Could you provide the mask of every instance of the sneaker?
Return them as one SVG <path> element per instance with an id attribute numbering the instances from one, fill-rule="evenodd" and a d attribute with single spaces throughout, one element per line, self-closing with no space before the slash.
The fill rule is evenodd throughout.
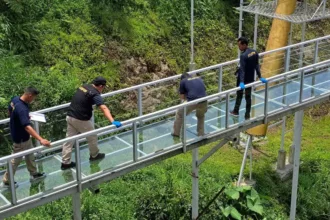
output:
<path id="1" fill-rule="evenodd" d="M 2 182 L 1 186 L 4 188 L 10 188 L 10 186 L 9 182 Z M 16 189 L 18 186 L 18 184 L 15 180 L 14 185 Z"/>
<path id="2" fill-rule="evenodd" d="M 238 113 L 233 110 L 229 112 L 231 113 L 230 114 L 235 117 L 238 117 L 239 115 L 239 113 Z"/>
<path id="3" fill-rule="evenodd" d="M 30 175 L 30 180 L 33 181 L 47 177 L 45 176 L 47 175 L 43 172 L 41 173 L 37 173 L 33 175 Z"/>
<path id="4" fill-rule="evenodd" d="M 105 158 L 105 154 L 103 153 L 97 153 L 99 154 L 95 157 L 90 156 L 89 160 L 92 161 L 99 160 Z"/>
<path id="5" fill-rule="evenodd" d="M 70 169 L 76 166 L 76 163 L 74 162 L 69 163 L 71 164 L 63 164 L 62 162 L 61 166 L 61 170 L 65 170 Z"/>

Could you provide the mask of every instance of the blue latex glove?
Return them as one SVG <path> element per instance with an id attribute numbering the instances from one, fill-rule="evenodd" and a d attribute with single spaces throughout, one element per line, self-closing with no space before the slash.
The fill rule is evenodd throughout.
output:
<path id="1" fill-rule="evenodd" d="M 116 126 L 118 128 L 122 126 L 121 122 L 119 121 L 113 121 L 112 124 Z"/>
<path id="2" fill-rule="evenodd" d="M 264 78 L 260 78 L 260 81 L 263 83 L 267 83 L 267 80 Z"/>
<path id="3" fill-rule="evenodd" d="M 239 85 L 242 90 L 245 89 L 245 85 L 242 81 Z"/>

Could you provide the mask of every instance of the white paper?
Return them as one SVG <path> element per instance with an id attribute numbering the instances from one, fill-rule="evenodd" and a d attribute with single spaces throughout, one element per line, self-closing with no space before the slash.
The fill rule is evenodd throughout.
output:
<path id="1" fill-rule="evenodd" d="M 46 120 L 45 115 L 40 113 L 31 112 L 29 115 L 30 116 L 30 120 L 40 122 L 44 122 L 45 124 Z"/>

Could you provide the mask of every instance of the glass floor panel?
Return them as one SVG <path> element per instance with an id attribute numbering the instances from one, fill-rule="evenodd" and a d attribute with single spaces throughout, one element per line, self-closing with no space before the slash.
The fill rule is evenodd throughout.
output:
<path id="1" fill-rule="evenodd" d="M 54 188 L 69 182 L 74 181 L 76 177 L 75 173 L 71 170 L 61 171 L 60 169 L 61 161 L 53 156 L 48 158 L 37 161 L 37 165 L 39 172 L 44 172 L 47 174 L 46 178 L 31 183 L 29 179 L 30 177 L 29 173 L 27 170 L 25 164 L 19 167 L 15 174 L 15 181 L 17 181 L 19 186 L 16 189 L 16 195 L 18 200 L 20 200 L 34 195 L 41 194 L 45 192 L 50 191 Z M 1 191 L 2 195 L 11 201 L 11 194 L 9 189 L 2 188 Z M 1 173 L 0 179 L 2 179 L 4 173 Z"/>
<path id="2" fill-rule="evenodd" d="M 274 99 L 276 101 L 285 104 L 289 106 L 290 105 L 295 104 L 299 102 L 299 91 L 297 91 Z M 318 96 L 324 92 L 320 90 L 308 87 L 303 89 L 303 100 L 310 98 L 314 96 Z"/>
<path id="3" fill-rule="evenodd" d="M 328 71 L 324 71 L 326 72 L 315 73 L 317 74 L 306 75 L 304 79 L 304 84 L 312 86 L 315 85 L 325 82 L 330 82 L 330 75 Z"/>
<path id="4" fill-rule="evenodd" d="M 104 170 L 109 169 L 124 163 L 129 162 L 133 160 L 133 155 L 132 146 L 116 137 L 111 137 L 104 139 L 97 144 L 99 148 L 101 153 L 105 153 L 105 159 L 98 161 L 89 161 L 89 155 L 90 157 L 89 150 L 87 145 L 81 146 L 84 148 L 80 151 L 81 157 L 81 167 L 83 175 L 88 175 Z M 72 158 L 75 158 L 74 152 Z"/>
<path id="5" fill-rule="evenodd" d="M 0 195 L 0 208 L 6 205 L 10 204 L 8 200 L 7 202 L 6 199 L 1 193 Z"/>

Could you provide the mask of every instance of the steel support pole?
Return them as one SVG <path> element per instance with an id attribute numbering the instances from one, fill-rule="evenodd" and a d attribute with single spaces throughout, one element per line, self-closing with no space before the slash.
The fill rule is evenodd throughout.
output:
<path id="1" fill-rule="evenodd" d="M 304 49 L 304 45 L 301 45 L 300 48 L 299 64 L 299 68 L 301 68 L 303 65 L 303 59 Z M 306 22 L 305 21 L 302 25 L 302 33 L 301 42 L 305 41 L 306 26 Z"/>
<path id="2" fill-rule="evenodd" d="M 295 220 L 296 212 L 296 204 L 297 200 L 298 184 L 299 171 L 300 159 L 301 139 L 302 134 L 303 118 L 304 113 L 301 109 L 301 111 L 295 113 L 295 119 L 294 132 L 295 130 L 294 139 L 294 146 L 295 144 L 294 153 L 293 176 L 292 184 L 291 205 L 290 216 L 290 220 Z"/>
<path id="3" fill-rule="evenodd" d="M 243 28 L 243 6 L 244 0 L 240 0 L 240 8 L 239 23 L 239 30 L 238 37 L 241 37 L 242 36 Z M 241 53 L 239 49 L 238 50 L 238 58 L 240 57 L 240 53 Z"/>
<path id="4" fill-rule="evenodd" d="M 77 193 L 72 194 L 72 202 L 73 208 L 74 220 L 80 220 L 82 219 L 81 210 L 81 202 L 80 193 L 77 192 Z"/>
<path id="5" fill-rule="evenodd" d="M 192 219 L 196 219 L 198 216 L 199 189 L 198 182 L 198 165 L 197 167 L 198 161 L 198 155 L 199 153 L 198 148 L 196 148 L 192 150 Z M 191 58 L 189 66 L 189 70 L 192 71 L 195 69 L 194 56 L 194 0 L 191 0 Z M 185 153 L 186 149 L 186 116 L 187 110 L 185 106 L 184 110 L 183 131 L 183 150 Z"/>
<path id="6" fill-rule="evenodd" d="M 257 42 L 258 32 L 257 34 L 258 30 L 258 25 L 259 15 L 257 14 L 255 14 L 255 18 L 254 31 L 254 47 L 253 47 L 256 51 L 257 47 Z"/>
<path id="7" fill-rule="evenodd" d="M 199 179 L 198 181 L 199 175 L 199 168 L 197 164 L 198 162 L 198 149 L 194 150 L 193 149 L 192 156 L 192 219 L 194 220 L 198 217 L 198 213 L 199 195 Z"/>
<path id="8" fill-rule="evenodd" d="M 251 136 L 249 145 L 250 151 L 250 171 L 249 180 L 252 181 L 252 176 L 253 162 L 253 153 L 252 142 L 252 138 Z"/>
<path id="9" fill-rule="evenodd" d="M 244 166 L 245 168 L 247 156 L 251 141 L 251 137 L 252 139 L 251 135 L 249 135 L 245 148 L 245 150 L 242 163 L 239 176 L 238 180 L 236 185 L 239 186 L 240 186 L 243 176 L 244 170 Z"/>
<path id="10" fill-rule="evenodd" d="M 189 70 L 191 71 L 195 69 L 194 56 L 194 0 L 191 0 L 191 26 L 190 31 L 191 31 L 190 35 L 191 39 L 191 57 L 189 66 Z"/>
<path id="11" fill-rule="evenodd" d="M 327 0 L 323 0 L 323 11 L 322 9 L 323 16 L 325 16 L 326 8 Z"/>

